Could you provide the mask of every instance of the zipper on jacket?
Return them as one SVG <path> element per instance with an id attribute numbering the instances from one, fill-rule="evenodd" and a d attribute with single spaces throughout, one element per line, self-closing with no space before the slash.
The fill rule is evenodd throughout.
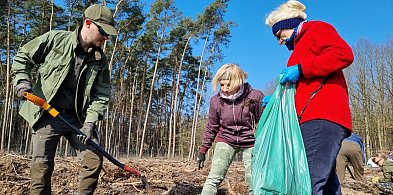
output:
<path id="1" fill-rule="evenodd" d="M 236 143 L 240 143 L 238 142 L 239 134 L 238 136 L 239 132 L 239 128 L 238 128 L 236 119 L 235 115 L 235 111 L 234 102 L 232 104 L 232 108 L 234 121 L 236 128 L 236 133 L 235 131 L 236 137 Z"/>

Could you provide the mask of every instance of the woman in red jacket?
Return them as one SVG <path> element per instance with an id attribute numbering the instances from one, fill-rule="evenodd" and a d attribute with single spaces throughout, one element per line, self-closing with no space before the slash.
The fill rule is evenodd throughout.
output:
<path id="1" fill-rule="evenodd" d="M 305 12 L 306 7 L 300 2 L 293 0 L 289 0 L 270 13 L 265 21 L 267 25 L 272 27 L 273 35 L 277 38 L 279 45 L 285 45 L 292 53 L 288 60 L 287 67 L 282 72 L 283 76 L 281 80 L 281 84 L 292 83 L 296 83 L 297 89 L 295 96 L 295 103 L 307 156 L 312 185 L 313 194 L 341 194 L 341 188 L 335 172 L 336 157 L 340 149 L 342 140 L 350 134 L 352 127 L 351 114 L 349 105 L 347 85 L 342 70 L 350 65 L 353 61 L 354 56 L 350 47 L 339 35 L 333 26 L 327 23 L 320 21 L 305 21 L 307 16 Z"/>

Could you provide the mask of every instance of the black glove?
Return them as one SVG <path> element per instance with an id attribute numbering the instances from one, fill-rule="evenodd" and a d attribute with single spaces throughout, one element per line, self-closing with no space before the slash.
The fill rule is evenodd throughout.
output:
<path id="1" fill-rule="evenodd" d="M 32 91 L 31 83 L 29 81 L 25 80 L 20 80 L 16 86 L 15 87 L 15 91 L 17 95 L 20 99 L 24 100 L 26 99 L 23 94 L 25 93 L 23 92 L 27 92 L 31 93 Z"/>
<path id="2" fill-rule="evenodd" d="M 205 155 L 206 154 L 200 153 L 199 154 L 197 158 L 198 170 L 202 169 L 204 167 Z"/>
<path id="3" fill-rule="evenodd" d="M 92 138 L 94 133 L 95 125 L 94 123 L 90 122 L 86 122 L 80 130 L 84 135 L 77 135 L 78 139 L 83 143 L 86 144 L 88 140 Z"/>

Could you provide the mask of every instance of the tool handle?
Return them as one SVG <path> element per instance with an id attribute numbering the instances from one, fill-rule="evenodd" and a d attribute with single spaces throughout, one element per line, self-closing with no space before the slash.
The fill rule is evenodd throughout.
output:
<path id="1" fill-rule="evenodd" d="M 113 157 L 108 153 L 100 146 L 91 139 L 90 139 L 86 142 L 90 145 L 105 157 L 114 164 L 120 168 L 124 170 L 132 173 L 138 176 L 142 175 L 141 174 L 139 171 L 133 168 L 123 164 Z M 64 123 L 71 128 L 74 132 L 75 133 L 80 135 L 84 135 L 84 133 L 80 131 L 77 127 L 70 123 L 64 118 L 60 115 L 58 115 L 58 118 Z"/>
<path id="2" fill-rule="evenodd" d="M 49 114 L 53 116 L 53 117 L 57 117 L 59 113 L 56 109 L 52 108 L 45 100 L 37 96 L 27 92 L 23 92 L 25 93 L 23 94 L 25 98 L 38 106 L 49 112 Z"/>
<path id="3" fill-rule="evenodd" d="M 71 128 L 73 132 L 79 135 L 84 135 L 84 133 L 80 131 L 80 129 L 66 120 L 66 119 L 62 117 L 56 109 L 51 107 L 45 100 L 37 96 L 27 92 L 24 92 L 24 97 L 28 100 L 40 107 L 49 112 L 53 117 L 58 118 L 69 127 Z M 134 174 L 138 176 L 141 176 L 141 172 L 129 166 L 125 165 L 117 160 L 108 153 L 101 147 L 96 143 L 92 140 L 90 139 L 86 142 L 90 145 L 114 164 L 124 170 Z"/>

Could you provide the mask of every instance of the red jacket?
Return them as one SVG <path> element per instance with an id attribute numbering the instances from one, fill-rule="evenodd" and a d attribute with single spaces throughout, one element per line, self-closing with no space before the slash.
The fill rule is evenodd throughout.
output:
<path id="1" fill-rule="evenodd" d="M 315 119 L 324 119 L 338 124 L 352 131 L 352 122 L 349 104 L 348 91 L 345 79 L 342 70 L 347 67 L 353 62 L 354 56 L 350 47 L 339 35 L 332 25 L 321 21 L 311 21 L 304 23 L 301 30 L 294 41 L 295 48 L 288 61 L 287 67 L 300 64 L 302 74 L 297 83 L 297 90 L 295 96 L 295 103 L 298 116 L 300 115 L 302 109 L 306 106 L 301 118 L 300 124 Z M 325 78 L 331 75 L 307 106 L 306 105 L 310 98 L 313 91 L 317 90 Z"/>

